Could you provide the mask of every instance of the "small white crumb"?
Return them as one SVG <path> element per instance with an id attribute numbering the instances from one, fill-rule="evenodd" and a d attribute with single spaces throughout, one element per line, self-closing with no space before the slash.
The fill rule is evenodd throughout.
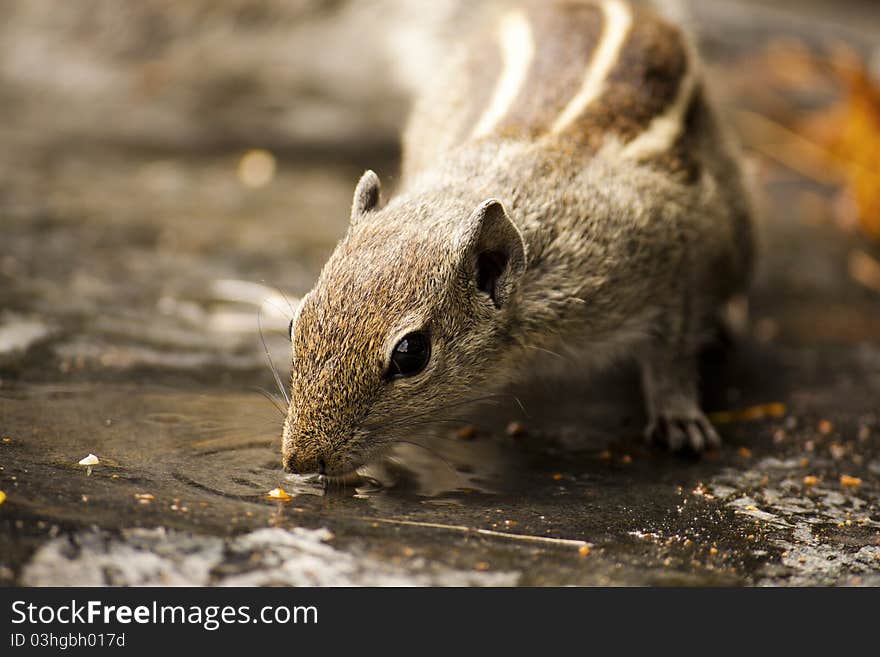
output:
<path id="1" fill-rule="evenodd" d="M 89 466 L 96 465 L 100 463 L 98 457 L 90 453 L 85 457 L 78 462 L 79 465 L 85 466 Z"/>

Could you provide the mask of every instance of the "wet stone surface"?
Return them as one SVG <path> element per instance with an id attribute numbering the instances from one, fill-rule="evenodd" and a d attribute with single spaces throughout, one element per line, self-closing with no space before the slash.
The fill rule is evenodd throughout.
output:
<path id="1" fill-rule="evenodd" d="M 565 379 L 525 382 L 450 427 L 419 435 L 367 470 L 371 481 L 323 488 L 285 476 L 279 465 L 280 414 L 259 391 L 273 388 L 257 330 L 259 314 L 269 350 L 285 376 L 289 313 L 345 227 L 352 186 L 365 165 L 392 180 L 397 165 L 393 142 L 356 152 L 279 146 L 271 182 L 255 188 L 242 182 L 244 145 L 217 149 L 142 148 L 128 143 L 66 142 L 27 134 L 0 155 L 0 487 L 0 584 L 562 585 L 566 584 L 667 585 L 880 585 L 880 296 L 849 278 L 846 261 L 853 248 L 878 255 L 877 246 L 828 222 L 804 221 L 793 198 L 812 183 L 760 161 L 762 260 L 753 292 L 749 333 L 735 345 L 706 352 L 702 368 L 704 401 L 725 441 L 724 448 L 699 460 L 675 457 L 645 446 L 639 437 L 644 420 L 636 374 L 629 364 L 594 381 Z M 736 45 L 748 51 L 747 33 L 715 46 L 734 70 Z M 291 495 L 283 501 L 266 495 L 278 486 Z M 78 465 L 90 453 L 99 464 Z"/>

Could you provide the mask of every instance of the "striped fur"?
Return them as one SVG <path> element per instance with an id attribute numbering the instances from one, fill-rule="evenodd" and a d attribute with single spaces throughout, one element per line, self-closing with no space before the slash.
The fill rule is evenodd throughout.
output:
<path id="1" fill-rule="evenodd" d="M 515 9 L 502 18 L 499 28 L 499 38 L 501 54 L 502 68 L 494 93 L 489 105 L 481 116 L 473 132 L 474 137 L 480 137 L 490 133 L 509 110 L 523 86 L 531 66 L 534 53 L 534 42 L 530 23 L 524 11 Z"/>
<path id="2" fill-rule="evenodd" d="M 610 76 L 621 56 L 627 43 L 632 23 L 632 16 L 630 8 L 620 0 L 606 0 L 600 4 L 602 12 L 602 31 L 584 75 L 584 80 L 580 88 L 558 117 L 554 121 L 551 127 L 552 134 L 558 134 L 566 130 L 582 117 L 595 101 L 608 94 L 608 85 Z"/>
<path id="3" fill-rule="evenodd" d="M 426 165 L 463 141 L 488 138 L 543 139 L 567 149 L 577 148 L 588 154 L 605 148 L 637 161 L 676 161 L 682 170 L 692 170 L 694 166 L 682 144 L 687 141 L 688 117 L 699 110 L 701 90 L 695 58 L 683 33 L 649 10 L 630 6 L 622 0 L 571 0 L 528 4 L 503 13 L 490 31 L 477 35 L 467 49 L 467 61 L 458 64 L 463 96 L 451 98 L 456 92 L 444 88 L 428 98 L 433 110 L 415 112 L 416 122 L 433 115 L 444 119 L 435 122 L 444 136 L 412 157 L 406 167 L 411 171 Z M 432 132 L 423 125 L 410 125 L 410 131 L 421 136 Z"/>

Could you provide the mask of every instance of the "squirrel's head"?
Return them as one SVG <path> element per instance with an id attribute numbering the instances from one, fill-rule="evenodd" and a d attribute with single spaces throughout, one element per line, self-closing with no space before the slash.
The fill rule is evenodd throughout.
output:
<path id="1" fill-rule="evenodd" d="M 523 238 L 499 201 L 492 199 L 468 207 L 452 193 L 436 192 L 397 199 L 381 208 L 379 178 L 367 170 L 355 189 L 349 231 L 324 267 L 315 288 L 304 297 L 291 324 L 292 360 L 290 404 L 283 428 L 282 453 L 284 468 L 299 473 L 324 472 L 334 476 L 352 471 L 387 446 L 430 424 L 459 414 L 458 405 L 482 396 L 480 386 L 506 359 L 517 297 L 515 291 L 527 265 Z"/>

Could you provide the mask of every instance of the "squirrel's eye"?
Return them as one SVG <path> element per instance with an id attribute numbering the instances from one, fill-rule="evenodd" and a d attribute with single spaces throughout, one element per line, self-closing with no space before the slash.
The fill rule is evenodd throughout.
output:
<path id="1" fill-rule="evenodd" d="M 289 323 L 288 330 L 288 335 L 289 341 L 292 341 L 292 337 L 293 319 L 291 319 Z"/>
<path id="2" fill-rule="evenodd" d="M 427 334 L 423 332 L 414 332 L 406 335 L 399 341 L 392 352 L 388 374 L 388 378 L 413 376 L 421 371 L 429 361 L 431 349 L 430 340 Z"/>

